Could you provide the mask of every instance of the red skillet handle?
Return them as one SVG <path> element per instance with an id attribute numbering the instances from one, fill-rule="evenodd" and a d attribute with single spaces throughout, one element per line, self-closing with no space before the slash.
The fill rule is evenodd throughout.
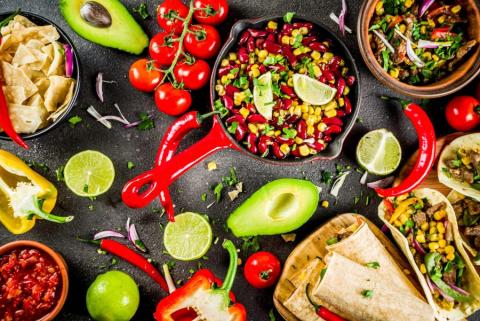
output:
<path id="1" fill-rule="evenodd" d="M 226 148 L 231 148 L 236 145 L 227 137 L 217 118 L 213 118 L 213 126 L 210 132 L 202 139 L 190 147 L 175 156 L 170 160 L 155 168 L 138 176 L 126 183 L 122 192 L 122 199 L 125 204 L 132 208 L 141 208 L 146 206 L 152 202 L 156 197 L 161 195 L 162 190 L 164 190 L 179 177 L 193 166 L 217 151 Z"/>

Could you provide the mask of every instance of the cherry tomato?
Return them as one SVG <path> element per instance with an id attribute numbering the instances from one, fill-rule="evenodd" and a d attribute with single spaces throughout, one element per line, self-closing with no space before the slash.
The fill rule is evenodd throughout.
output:
<path id="1" fill-rule="evenodd" d="M 457 130 L 463 132 L 472 130 L 477 127 L 480 123 L 480 104 L 478 100 L 473 97 L 469 96 L 458 96 L 450 100 L 446 108 L 445 112 L 447 121 L 451 127 Z"/>
<path id="2" fill-rule="evenodd" d="M 185 19 L 188 15 L 189 9 L 186 5 L 179 0 L 166 0 L 158 6 L 157 11 L 157 21 L 159 25 L 164 31 L 169 32 L 173 32 L 178 35 L 182 34 L 183 28 L 183 21 L 176 18 Z"/>
<path id="3" fill-rule="evenodd" d="M 178 50 L 179 45 L 179 41 L 176 41 L 179 37 L 173 34 L 168 33 L 164 32 L 160 32 L 153 37 L 150 42 L 149 49 L 149 53 L 152 59 L 156 60 L 160 65 L 170 65 L 173 61 Z"/>
<path id="4" fill-rule="evenodd" d="M 206 60 L 215 56 L 218 52 L 220 48 L 221 44 L 221 40 L 220 36 L 218 32 L 214 27 L 207 25 L 193 25 L 189 28 L 192 32 L 187 33 L 184 40 L 185 49 L 194 56 Z"/>
<path id="5" fill-rule="evenodd" d="M 176 88 L 170 83 L 164 83 L 157 88 L 154 95 L 155 101 L 156 106 L 160 111 L 172 116 L 176 116 L 181 114 L 188 110 L 191 106 L 192 100 L 190 93 L 186 90 Z"/>
<path id="6" fill-rule="evenodd" d="M 281 264 L 279 260 L 276 256 L 269 252 L 262 251 L 252 254 L 247 260 L 245 264 L 244 271 L 244 275 L 249 284 L 256 288 L 265 288 L 273 286 L 277 281 L 280 275 L 281 269 Z"/>
<path id="7" fill-rule="evenodd" d="M 194 15 L 195 19 L 200 23 L 215 26 L 225 21 L 228 15 L 229 10 L 229 6 L 226 0 L 194 0 L 194 6 L 195 10 Z"/>
<path id="8" fill-rule="evenodd" d="M 210 75 L 210 67 L 206 61 L 198 59 L 191 63 L 184 61 L 177 64 L 174 69 L 174 73 L 175 77 L 178 82 L 183 82 L 185 88 L 192 90 L 197 90 L 203 87 L 208 83 Z"/>
<path id="9" fill-rule="evenodd" d="M 131 66 L 129 72 L 129 80 L 133 87 L 140 91 L 147 92 L 153 91 L 163 78 L 163 72 L 160 71 L 158 64 L 154 61 L 150 61 L 146 58 L 135 61 Z"/>

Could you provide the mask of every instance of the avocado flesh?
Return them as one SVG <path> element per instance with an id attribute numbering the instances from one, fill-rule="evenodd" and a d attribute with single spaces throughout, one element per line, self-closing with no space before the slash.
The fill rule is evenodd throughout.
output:
<path id="1" fill-rule="evenodd" d="M 316 186 L 309 181 L 296 179 L 279 179 L 266 184 L 253 194 L 228 217 L 227 225 L 236 237 L 240 237 L 260 235 L 276 235 L 290 232 L 298 228 L 307 222 L 315 212 L 317 208 L 319 200 L 319 192 Z"/>
<path id="2" fill-rule="evenodd" d="M 112 20 L 112 24 L 108 27 L 104 28 L 92 26 L 81 17 L 80 12 L 81 7 L 89 0 L 60 0 L 59 3 L 60 10 L 66 21 L 75 32 L 84 38 L 90 41 L 104 46 L 118 49 L 135 54 L 141 54 L 149 43 L 149 39 L 139 24 L 135 20 L 121 2 L 117 0 L 93 0 L 102 5 L 110 13 Z"/>

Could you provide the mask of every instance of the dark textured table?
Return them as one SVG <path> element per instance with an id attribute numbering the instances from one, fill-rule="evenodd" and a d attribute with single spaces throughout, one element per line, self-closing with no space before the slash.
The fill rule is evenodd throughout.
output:
<path id="1" fill-rule="evenodd" d="M 127 180 L 151 167 L 160 138 L 172 119 L 158 112 L 150 95 L 135 91 L 128 82 L 127 75 L 129 67 L 136 57 L 116 50 L 100 47 L 77 36 L 65 23 L 54 0 L 0 0 L 0 11 L 14 10 L 20 6 L 24 10 L 42 15 L 54 21 L 70 35 L 78 50 L 83 68 L 83 84 L 77 105 L 70 115 L 79 115 L 84 121 L 72 129 L 66 122 L 48 134 L 29 142 L 31 149 L 27 152 L 0 140 L 0 147 L 13 152 L 26 159 L 46 164 L 50 169 L 44 175 L 55 183 L 55 169 L 65 164 L 70 156 L 87 149 L 100 150 L 112 159 L 116 168 L 115 184 L 108 192 L 93 201 L 75 196 L 62 183 L 56 182 L 60 196 L 55 210 L 61 215 L 74 213 L 75 219 L 71 224 L 59 225 L 39 221 L 34 229 L 25 235 L 13 236 L 0 226 L 0 244 L 19 239 L 31 239 L 41 241 L 62 253 L 68 264 L 71 286 L 67 302 L 57 320 L 66 321 L 90 320 L 85 305 L 86 290 L 97 274 L 108 271 L 111 260 L 110 256 L 98 254 L 95 248 L 75 240 L 77 236 L 90 236 L 97 230 L 123 228 L 127 217 L 131 217 L 150 251 L 149 256 L 160 264 L 170 259 L 164 252 L 161 226 L 167 221 L 154 210 L 160 206 L 156 204 L 144 209 L 131 210 L 120 202 L 121 189 Z M 310 221 L 298 231 L 296 243 L 285 243 L 281 236 L 260 237 L 261 248 L 275 253 L 284 261 L 295 245 L 307 235 L 336 214 L 354 211 L 364 214 L 377 223 L 376 211 L 379 199 L 375 198 L 367 205 L 368 190 L 359 184 L 360 174 L 355 171 L 349 176 L 336 202 L 328 193 L 328 189 L 320 180 L 321 170 L 333 171 L 336 163 L 356 167 L 354 149 L 361 135 L 373 129 L 387 128 L 396 134 L 402 145 L 405 159 L 415 150 L 417 142 L 415 132 L 399 108 L 388 106 L 375 97 L 379 94 L 393 94 L 372 77 L 363 62 L 357 48 L 355 35 L 346 35 L 345 41 L 356 59 L 361 72 L 363 105 L 355 108 L 361 108 L 360 119 L 347 139 L 344 152 L 337 160 L 292 167 L 275 166 L 257 162 L 245 155 L 232 151 L 221 151 L 195 167 L 177 181 L 171 189 L 177 208 L 207 214 L 214 223 L 212 227 L 215 235 L 224 238 L 235 238 L 224 231 L 224 222 L 229 213 L 257 189 L 270 180 L 286 177 L 307 178 L 324 188 L 320 198 L 329 200 L 331 205 L 328 209 L 320 207 Z M 337 30 L 336 25 L 327 17 L 331 11 L 340 12 L 341 1 L 273 0 L 230 0 L 231 12 L 227 23 L 221 27 L 224 38 L 233 23 L 238 19 L 277 14 L 282 15 L 287 11 L 294 11 L 306 17 L 322 22 L 333 30 Z M 128 119 L 134 120 L 139 112 L 150 112 L 155 115 L 156 129 L 142 133 L 136 129 L 124 130 L 117 124 L 109 131 L 86 113 L 86 108 L 92 104 L 103 114 L 115 114 L 113 103 L 119 104 Z M 261 321 L 268 320 L 268 313 L 273 307 L 271 290 L 255 290 L 246 283 L 240 271 L 234 286 L 238 300 L 246 306 L 249 320 Z M 112 268 L 126 271 L 138 282 L 141 292 L 141 304 L 134 320 L 151 320 L 156 303 L 165 295 L 155 283 L 139 270 L 121 261 Z M 218 241 L 207 254 L 209 259 L 186 263 L 177 262 L 173 272 L 174 280 L 185 279 L 190 276 L 190 270 L 198 268 L 198 264 L 210 268 L 222 278 L 226 270 L 228 257 Z M 225 194 L 221 203 L 206 209 L 213 199 L 211 187 L 227 174 L 231 165 L 236 168 L 240 180 L 244 182 L 244 192 L 232 203 Z M 448 133 L 442 112 L 443 101 L 430 102 L 429 112 L 436 126 L 438 136 Z M 105 85 L 105 103 L 101 103 L 95 96 L 95 75 L 102 71 L 106 78 L 117 83 Z M 354 29 L 361 0 L 349 1 L 347 24 Z M 194 108 L 204 111 L 209 109 L 206 89 L 194 95 Z M 154 18 L 143 21 L 136 16 L 151 37 L 159 30 Z M 206 126 L 187 137 L 181 149 L 200 139 L 208 130 Z M 218 171 L 209 172 L 206 168 L 207 161 L 217 161 Z M 124 1 L 130 10 L 137 6 L 141 1 Z M 152 14 L 159 1 L 152 1 L 148 5 Z M 132 170 L 127 169 L 127 161 L 133 161 L 137 166 Z M 201 202 L 201 194 L 208 192 L 207 202 Z M 361 196 L 361 201 L 354 205 L 354 196 Z M 236 239 L 236 244 L 241 244 L 241 240 Z M 480 316 L 470 320 L 480 320 Z"/>

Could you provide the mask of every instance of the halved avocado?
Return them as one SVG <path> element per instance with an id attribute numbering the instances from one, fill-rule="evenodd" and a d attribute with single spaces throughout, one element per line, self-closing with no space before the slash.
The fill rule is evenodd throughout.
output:
<path id="1" fill-rule="evenodd" d="M 309 181 L 297 179 L 279 179 L 266 184 L 253 194 L 230 215 L 227 221 L 228 228 L 232 230 L 233 234 L 238 237 L 261 235 L 273 235 L 291 232 L 306 223 L 316 211 L 319 200 L 319 192 L 317 187 Z"/>
<path id="2" fill-rule="evenodd" d="M 118 0 L 97 0 L 93 1 L 81 0 L 60 0 L 59 3 L 60 10 L 65 19 L 74 31 L 84 38 L 88 40 L 101 45 L 118 49 L 135 54 L 140 54 L 149 45 L 149 39 L 141 27 L 135 20 L 123 4 Z"/>

